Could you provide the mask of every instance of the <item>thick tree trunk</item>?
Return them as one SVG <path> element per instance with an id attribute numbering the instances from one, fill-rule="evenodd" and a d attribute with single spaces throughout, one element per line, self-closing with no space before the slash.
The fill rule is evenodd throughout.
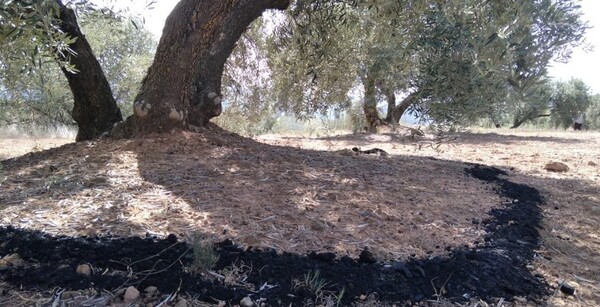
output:
<path id="1" fill-rule="evenodd" d="M 378 113 L 377 108 L 377 103 L 376 90 L 375 79 L 373 78 L 367 73 L 362 79 L 362 82 L 364 90 L 364 94 L 363 109 L 365 116 L 367 124 L 366 130 L 369 132 L 376 132 L 377 126 L 381 124 L 381 120 Z"/>
<path id="2" fill-rule="evenodd" d="M 167 131 L 177 127 L 185 127 L 189 125 L 203 126 L 213 117 L 221 114 L 221 79 L 224 66 L 238 39 L 248 26 L 267 9 L 286 9 L 290 0 L 182 0 L 176 6 L 167 19 L 154 61 L 134 102 L 134 114 L 131 122 L 134 134 Z"/>
<path id="3" fill-rule="evenodd" d="M 74 98 L 74 107 L 72 113 L 73 118 L 78 126 L 76 141 L 83 141 L 97 138 L 103 133 L 110 130 L 114 124 L 122 120 L 122 116 L 114 98 L 109 84 L 99 63 L 94 55 L 90 46 L 80 29 L 75 13 L 64 5 L 61 1 L 57 0 L 60 10 L 60 29 L 76 39 L 69 47 L 76 52 L 75 56 L 65 55 L 69 61 L 80 72 L 76 73 L 70 72 L 63 68 L 62 70 L 67 79 Z"/>

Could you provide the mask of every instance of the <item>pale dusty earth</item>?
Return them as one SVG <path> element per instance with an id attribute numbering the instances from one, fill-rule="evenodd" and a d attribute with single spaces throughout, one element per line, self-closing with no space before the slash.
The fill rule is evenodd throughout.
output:
<path id="1" fill-rule="evenodd" d="M 543 303 L 554 306 L 600 306 L 600 133 L 567 131 L 538 131 L 484 130 L 457 133 L 439 145 L 429 136 L 417 138 L 404 129 L 373 134 L 344 134 L 316 137 L 269 135 L 246 139 L 214 127 L 198 133 L 181 131 L 134 140 L 103 140 L 70 144 L 44 151 L 47 141 L 36 140 L 36 152 L 3 161 L 0 170 L 0 225 L 40 231 L 53 235 L 90 236 L 111 234 L 117 236 L 175 235 L 185 239 L 198 232 L 214 242 L 230 239 L 239 245 L 267 248 L 289 253 L 330 252 L 355 258 L 366 248 L 378 258 L 391 261 L 442 255 L 458 247 L 473 248 L 483 240 L 486 230 L 477 222 L 487 219 L 492 211 L 506 201 L 484 182 L 464 174 L 471 162 L 504 170 L 512 182 L 531 186 L 540 192 L 544 200 L 540 207 L 543 216 L 538 226 L 540 243 L 528 268 L 549 285 L 550 292 Z M 565 163 L 570 169 L 565 172 L 551 172 L 544 169 L 545 164 L 556 161 Z M 377 148 L 387 151 L 388 157 L 353 153 L 353 146 L 363 150 Z M 0 140 L 0 157 L 14 156 L 1 151 L 16 147 L 20 141 Z M 575 295 L 567 295 L 558 290 L 564 282 L 575 289 Z M 532 303 L 511 298 L 515 305 Z"/>
<path id="2" fill-rule="evenodd" d="M 511 170 L 511 178 L 517 182 L 529 185 L 539 190 L 545 198 L 542 223 L 539 227 L 542 240 L 542 247 L 534 265 L 536 271 L 555 283 L 568 282 L 579 289 L 580 296 L 574 300 L 553 296 L 547 303 L 556 306 L 570 306 L 577 305 L 600 306 L 600 133 L 594 132 L 559 131 L 527 131 L 474 129 L 468 133 L 457 134 L 456 138 L 440 145 L 426 139 L 413 141 L 407 131 L 404 137 L 393 134 L 337 136 L 319 138 L 264 136 L 257 139 L 265 143 L 319 150 L 332 150 L 357 146 L 367 149 L 375 147 L 383 149 L 394 155 L 418 157 L 432 157 L 445 160 L 477 163 Z M 462 197 L 446 193 L 433 185 L 442 182 L 444 176 L 439 173 L 422 172 L 418 176 L 431 184 L 426 184 L 425 190 L 418 193 L 419 197 L 432 197 L 440 201 L 454 202 Z M 570 169 L 566 172 L 551 172 L 543 169 L 548 162 L 564 162 Z M 464 190 L 466 194 L 484 196 L 470 185 Z M 451 214 L 455 212 L 454 208 L 443 208 Z M 431 210 L 436 211 L 435 206 L 431 206 Z"/>

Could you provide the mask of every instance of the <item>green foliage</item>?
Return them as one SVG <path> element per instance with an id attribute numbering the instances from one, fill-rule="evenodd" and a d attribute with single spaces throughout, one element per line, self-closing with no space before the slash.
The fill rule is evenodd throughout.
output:
<path id="1" fill-rule="evenodd" d="M 47 0 L 21 0 L 17 1 L 0 1 L 0 53 L 4 54 L 9 60 L 22 60 L 23 71 L 32 69 L 48 62 L 58 62 L 61 66 L 73 71 L 76 70 L 65 60 L 67 56 L 76 54 L 67 46 L 74 40 L 65 33 L 59 30 L 57 17 L 59 13 L 59 7 L 57 1 Z"/>
<path id="2" fill-rule="evenodd" d="M 526 1 L 501 3 L 488 1 L 475 8 L 464 8 L 461 3 L 450 1 L 445 4 L 444 9 L 432 10 L 426 16 L 429 26 L 417 44 L 420 48 L 419 77 L 415 81 L 423 99 L 415 108 L 435 121 L 466 125 L 486 116 L 500 122 L 500 114 L 507 108 L 519 108 L 519 104 L 529 104 L 529 97 L 537 97 L 540 86 L 546 82 L 546 67 L 551 59 L 564 60 L 571 48 L 580 44 L 587 26 L 579 19 L 580 13 L 572 1 Z"/>
<path id="3" fill-rule="evenodd" d="M 526 122 L 535 120 L 541 117 L 545 117 L 550 116 L 552 106 L 551 105 L 552 96 L 554 95 L 555 91 L 554 84 L 548 80 L 546 82 L 537 86 L 529 88 L 525 95 L 509 95 L 507 104 L 506 102 L 499 111 L 509 115 L 507 116 L 512 119 L 512 127 L 515 128 Z"/>
<path id="4" fill-rule="evenodd" d="M 130 116 L 133 112 L 133 102 L 148 68 L 152 62 L 157 43 L 150 32 L 141 27 L 123 19 L 111 19 L 112 21 L 107 23 L 107 16 L 96 12 L 82 16 L 82 28 L 110 84 L 112 91 L 124 117 Z"/>
<path id="5" fill-rule="evenodd" d="M 366 119 L 365 118 L 362 107 L 360 104 L 353 104 L 351 108 L 347 111 L 347 115 L 349 123 L 350 126 L 353 133 L 358 133 L 363 132 L 365 127 L 367 127 Z"/>
<path id="6" fill-rule="evenodd" d="M 254 136 L 263 134 L 273 132 L 278 122 L 278 118 L 272 114 L 274 113 L 264 111 L 263 113 L 249 115 L 244 111 L 234 106 L 226 109 L 223 114 L 215 119 L 214 122 L 224 129 L 246 136 Z"/>
<path id="7" fill-rule="evenodd" d="M 57 66 L 46 65 L 26 73 L 22 73 L 21 61 L 10 61 L 0 53 L 0 94 L 0 125 L 27 125 L 36 124 L 40 126 L 67 125 L 74 124 L 69 113 L 72 106 L 72 98 L 68 88 L 68 84 Z"/>
<path id="8" fill-rule="evenodd" d="M 502 66 L 505 62 L 498 59 L 504 50 L 504 43 L 494 37 L 495 29 L 489 26 L 494 23 L 501 23 L 504 17 L 500 15 L 496 20 L 490 18 L 487 9 L 480 12 L 460 13 L 461 5 L 451 2 L 446 6 L 430 11 L 424 16 L 426 25 L 423 29 L 423 34 L 415 39 L 413 48 L 418 58 L 418 64 L 410 81 L 421 97 L 420 103 L 414 106 L 415 115 L 424 116 L 437 122 L 455 125 L 467 124 L 492 112 L 492 107 L 504 98 L 506 90 L 502 76 Z M 474 25 L 484 25 L 482 29 Z"/>
<path id="9" fill-rule="evenodd" d="M 193 274 L 200 274 L 212 269 L 217 262 L 219 258 L 218 254 L 214 250 L 212 245 L 203 239 L 201 235 L 196 234 L 192 237 L 192 241 L 190 244 L 192 245 L 193 257 L 192 263 L 187 266 L 187 269 Z"/>
<path id="10" fill-rule="evenodd" d="M 528 97 L 537 95 L 537 87 L 546 81 L 546 68 L 550 60 L 563 60 L 567 58 L 572 47 L 580 45 L 587 26 L 581 21 L 579 8 L 574 1 L 543 0 L 539 1 L 439 1 L 423 0 L 407 3 L 389 0 L 338 1 L 296 1 L 286 15 L 277 15 L 270 32 L 264 30 L 260 36 L 250 35 L 258 41 L 257 51 L 266 53 L 267 72 L 272 78 L 272 86 L 256 89 L 260 92 L 267 91 L 270 105 L 274 104 L 277 109 L 304 118 L 326 113 L 333 108 L 338 111 L 351 109 L 351 100 L 364 94 L 363 88 L 372 79 L 378 91 L 377 103 L 384 104 L 383 89 L 391 89 L 393 93 L 413 93 L 418 97 L 409 110 L 423 119 L 456 125 L 470 124 L 482 118 L 493 118 L 496 122 L 510 105 L 507 101 L 529 101 Z"/>
<path id="11" fill-rule="evenodd" d="M 324 278 L 320 276 L 320 270 L 312 271 L 305 274 L 301 280 L 294 280 L 293 290 L 305 289 L 313 295 L 313 299 L 306 302 L 307 305 L 316 306 L 328 306 L 326 307 L 340 306 L 342 300 L 345 293 L 345 288 L 343 288 L 337 293 L 324 289 L 328 286 L 328 282 Z"/>
<path id="12" fill-rule="evenodd" d="M 595 114 L 596 96 L 591 95 L 590 88 L 582 81 L 578 79 L 572 79 L 568 81 L 547 82 L 538 86 L 531 88 L 527 96 L 527 100 L 523 99 L 516 99 L 507 103 L 507 107 L 502 110 L 504 116 L 512 118 L 512 125 L 514 129 L 525 123 L 556 128 L 567 128 L 572 126 L 573 122 L 573 118 L 581 114 L 585 117 L 584 127 L 595 127 L 594 123 L 598 116 Z"/>
<path id="13" fill-rule="evenodd" d="M 566 60 L 573 46 L 581 44 L 587 26 L 581 21 L 579 8 L 575 0 L 545 0 L 507 1 L 419 0 L 410 2 L 391 0 L 300 0 L 294 2 L 286 13 L 254 24 L 238 43 L 227 64 L 223 78 L 225 116 L 220 121 L 246 134 L 262 133 L 274 128 L 277 114 L 286 113 L 305 118 L 350 110 L 355 99 L 369 92 L 369 100 L 383 105 L 386 94 L 412 93 L 416 98 L 408 110 L 424 120 L 451 125 L 469 124 L 482 118 L 505 121 L 509 109 L 516 109 L 520 118 L 534 118 L 546 108 L 540 98 L 546 78 L 546 68 L 550 60 Z M 9 66 L 0 85 L 0 102 L 10 110 L 1 112 L 5 119 L 37 118 L 32 111 L 66 122 L 71 100 L 59 90 L 63 85 L 53 84 L 46 90 L 41 89 L 58 80 L 56 72 L 44 72 L 43 63 L 56 62 L 70 70 L 77 70 L 64 59 L 75 55 L 67 46 L 72 40 L 60 31 L 56 17 L 59 8 L 55 0 L 21 0 L 0 2 L 0 64 Z M 152 59 L 151 53 L 155 44 L 145 31 L 136 31 L 138 24 L 122 18 L 118 13 L 99 9 L 87 0 L 67 2 L 83 16 L 83 27 L 102 66 L 124 114 L 132 114 L 130 104 L 138 90 L 140 81 Z M 565 100 L 554 105 L 561 115 L 573 107 Z M 28 80 L 11 83 L 18 72 L 28 72 Z M 350 114 L 356 128 L 360 122 L 353 109 Z M 554 123 L 565 123 L 565 118 L 553 117 Z M 41 111 L 40 106 L 52 106 Z"/>
<path id="14" fill-rule="evenodd" d="M 332 109 L 344 109 L 350 106 L 349 91 L 356 83 L 357 73 L 356 66 L 359 62 L 355 35 L 361 35 L 360 27 L 362 24 L 351 4 L 344 1 L 299 1 L 292 6 L 287 15 L 278 15 L 280 21 L 267 41 L 266 49 L 273 74 L 274 96 L 278 110 L 290 112 L 300 118 L 306 119 L 316 114 L 323 114 Z"/>
<path id="15" fill-rule="evenodd" d="M 71 115 L 73 100 L 66 79 L 53 60 L 33 67 L 28 59 L 16 57 L 13 52 L 0 47 L 0 125 L 34 125 L 44 127 L 68 125 L 74 125 Z M 125 20 L 112 19 L 109 23 L 106 16 L 95 12 L 82 11 L 80 17 L 84 32 L 105 72 L 123 114 L 128 115 L 132 113 L 132 102 L 147 68 L 150 64 L 156 43 L 150 33 L 142 29 L 137 29 L 130 23 Z M 22 39 L 11 41 L 11 46 L 21 51 L 38 48 L 36 42 Z"/>
<path id="16" fill-rule="evenodd" d="M 551 121 L 554 127 L 556 128 L 560 127 L 565 128 L 571 127 L 573 123 L 573 118 L 581 114 L 585 114 L 592 103 L 592 101 L 589 87 L 582 81 L 578 79 L 572 79 L 567 82 L 557 82 L 552 96 L 551 105 L 552 110 Z"/>
<path id="17" fill-rule="evenodd" d="M 596 130 L 600 130 L 600 94 L 594 94 L 591 98 L 590 106 L 585 114 L 585 119 L 584 128 L 589 129 Z"/>
<path id="18" fill-rule="evenodd" d="M 222 90 L 224 98 L 224 110 L 222 115 L 216 118 L 215 122 L 226 129 L 245 135 L 257 135 L 269 132 L 274 128 L 277 122 L 276 110 L 273 104 L 272 92 L 265 89 L 272 88 L 271 72 L 263 51 L 266 33 L 262 27 L 264 19 L 259 19 L 253 25 L 240 39 L 226 63 L 222 81 Z"/>

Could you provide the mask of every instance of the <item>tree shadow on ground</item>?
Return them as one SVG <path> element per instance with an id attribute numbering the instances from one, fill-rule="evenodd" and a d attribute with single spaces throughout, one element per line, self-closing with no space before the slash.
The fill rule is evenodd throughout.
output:
<path id="1" fill-rule="evenodd" d="M 465 169 L 466 175 L 485 181 L 507 201 L 489 212 L 489 217 L 470 221 L 473 227 L 480 227 L 486 230 L 481 242 L 471 242 L 472 246 L 448 246 L 445 253 L 418 255 L 395 261 L 377 262 L 367 250 L 354 258 L 333 254 L 329 252 L 304 255 L 271 249 L 242 249 L 225 240 L 217 246 L 220 258 L 215 271 L 243 263 L 248 268 L 244 282 L 253 286 L 246 288 L 217 281 L 211 282 L 185 272 L 184 267 L 192 260 L 188 245 L 167 239 L 129 237 L 123 238 L 97 237 L 53 237 L 43 233 L 4 227 L 0 232 L 1 237 L 0 256 L 18 253 L 27 265 L 21 268 L 4 267 L 0 269 L 1 279 L 16 288 L 45 289 L 56 287 L 78 289 L 95 286 L 111 290 L 133 284 L 140 289 L 156 285 L 165 294 L 179 289 L 212 303 L 215 298 L 235 304 L 243 297 L 250 296 L 256 300 L 263 298 L 268 305 L 303 304 L 315 294 L 294 286 L 293 281 L 302 279 L 309 272 L 319 271 L 326 284 L 325 289 L 337 295 L 344 289 L 343 305 L 347 305 L 362 295 L 374 295 L 378 300 L 388 303 L 406 303 L 438 298 L 461 302 L 476 298 L 488 301 L 523 296 L 535 302 L 548 294 L 548 286 L 528 268 L 541 241 L 537 229 L 540 224 L 542 199 L 536 189 L 509 181 L 504 172 L 495 168 L 415 157 L 407 158 L 390 158 L 391 163 L 422 163 L 420 171 L 433 171 L 444 166 Z M 333 185 L 324 198 L 329 197 L 333 190 L 344 188 L 340 180 L 360 179 L 355 187 L 349 182 L 349 189 L 376 189 L 388 175 L 399 186 L 399 174 L 389 167 L 388 161 L 357 157 L 337 156 L 331 153 L 301 150 L 292 155 L 287 149 L 234 139 L 238 147 L 229 146 L 227 137 L 208 139 L 206 146 L 212 146 L 212 156 L 187 145 L 185 140 L 166 148 L 152 143 L 145 149 L 136 149 L 139 173 L 148 181 L 163 186 L 198 210 L 218 214 L 220 201 L 246 189 L 256 189 L 266 202 L 296 200 L 293 190 L 299 186 L 319 187 Z M 261 165 L 265 168 L 274 168 L 280 176 L 294 176 L 295 186 L 275 182 L 267 186 L 274 173 L 243 173 L 244 166 Z M 90 277 L 82 277 L 74 273 L 74 268 L 80 263 L 88 263 L 98 270 Z M 314 208 L 305 213 L 299 208 L 290 206 L 289 218 L 319 210 Z M 9 163 L 8 170 L 12 172 L 25 168 L 28 163 Z M 194 165 L 181 165 L 181 159 L 194 159 L 196 155 L 202 155 Z M 361 176 L 347 170 L 360 167 L 363 178 L 348 178 Z M 233 223 L 242 223 L 254 214 L 247 208 L 248 215 Z M 198 190 L 180 187 L 183 182 L 191 183 Z M 294 196 L 289 199 L 279 199 L 277 194 Z M 405 192 L 418 192 L 414 188 L 406 187 Z M 157 166 L 163 162 L 171 172 Z M 199 227 L 197 231 L 212 235 Z M 217 203 L 214 207 L 206 207 L 211 202 Z M 227 173 L 225 168 L 236 170 Z M 424 169 L 431 164 L 434 169 Z M 208 164 L 210 158 L 216 164 Z"/>
<path id="2" fill-rule="evenodd" d="M 106 165 L 126 163 L 101 148 L 97 148 L 94 141 L 84 143 L 73 143 L 43 151 L 30 153 L 23 156 L 5 160 L 0 162 L 0 185 L 2 189 L 0 196 L 0 209 L 3 213 L 0 217 L 5 219 L 3 223 L 16 227 L 31 224 L 44 228 L 51 232 L 68 235 L 85 233 L 96 234 L 96 230 L 108 224 L 118 225 L 119 229 L 139 230 L 140 226 L 123 217 L 124 210 L 127 206 L 127 199 L 121 191 L 115 193 L 114 185 L 110 182 L 112 174 Z M 24 223 L 11 225 L 5 221 L 10 215 L 14 220 L 22 219 Z M 104 235 L 110 235 L 110 231 L 105 231 Z M 26 212 L 29 216 L 22 216 Z"/>
<path id="3" fill-rule="evenodd" d="M 345 134 L 332 136 L 318 137 L 314 138 L 317 140 L 326 141 L 341 141 L 361 143 L 371 143 L 374 141 L 382 141 L 394 143 L 408 143 L 412 142 L 416 139 L 408 134 L 394 133 L 379 133 L 375 134 L 369 133 L 357 133 L 355 134 Z M 282 139 L 286 139 L 283 136 Z M 294 138 L 290 137 L 292 139 Z"/>
<path id="4" fill-rule="evenodd" d="M 261 277 L 252 280 L 258 285 L 265 282 L 278 285 L 275 297 L 284 301 L 292 286 L 290 281 L 301 277 L 308 272 L 318 270 L 323 278 L 331 285 L 330 290 L 338 293 L 344 288 L 346 295 L 344 302 L 349 303 L 364 294 L 377 293 L 377 297 L 384 302 L 396 303 L 413 302 L 444 297 L 452 300 L 463 301 L 475 297 L 490 301 L 518 296 L 523 296 L 535 301 L 548 294 L 546 284 L 531 272 L 527 265 L 533 261 L 534 250 L 539 247 L 540 240 L 537 228 L 540 224 L 542 196 L 534 188 L 511 182 L 502 170 L 475 165 L 426 158 L 396 157 L 386 160 L 341 156 L 334 153 L 271 146 L 230 135 L 220 135 L 220 139 L 209 138 L 207 142 L 224 150 L 212 158 L 223 168 L 210 170 L 216 165 L 196 164 L 192 169 L 178 169 L 176 177 L 191 180 L 198 174 L 207 178 L 225 177 L 226 185 L 213 187 L 206 193 L 213 194 L 211 200 L 215 202 L 243 193 L 246 188 L 259 191 L 266 207 L 273 202 L 292 202 L 300 198 L 282 198 L 281 195 L 293 195 L 301 186 L 324 191 L 319 199 L 325 199 L 333 193 L 344 189 L 381 189 L 395 193 L 419 194 L 419 190 L 410 186 L 419 172 L 443 172 L 443 168 L 464 170 L 467 175 L 486 182 L 507 202 L 491 210 L 488 218 L 470 221 L 473 227 L 482 227 L 486 233 L 481 242 L 473 242 L 474 246 L 445 246 L 446 252 L 415 256 L 396 261 L 387 261 L 385 265 L 371 263 L 371 255 L 366 248 L 357 260 L 338 255 L 338 261 L 330 261 L 332 252 L 314 253 L 309 257 L 292 253 L 276 254 L 277 250 L 244 252 L 232 258 L 261 269 Z M 159 155 L 140 149 L 138 156 L 140 174 L 148 180 L 161 185 L 171 185 L 170 179 L 160 178 L 155 167 Z M 286 208 L 286 218 L 293 219 L 297 216 L 315 214 L 311 218 L 327 224 L 326 211 L 320 212 L 317 205 L 307 213 L 301 208 L 293 205 Z M 218 207 L 208 207 L 195 200 L 198 195 L 177 187 L 170 187 L 172 192 L 200 210 L 216 211 Z M 198 154 L 185 141 L 169 150 L 173 157 Z M 415 172 L 402 174 L 407 183 L 400 183 L 397 170 L 404 170 L 399 165 L 411 163 L 413 158 L 422 161 Z M 340 184 L 345 181 L 350 182 L 358 179 L 365 181 L 368 185 Z M 243 224 L 243 217 L 232 216 L 231 225 Z M 252 215 L 254 200 L 242 199 L 249 204 L 247 213 Z M 272 177 L 280 176 L 292 176 L 290 187 L 289 178 L 280 182 Z M 273 216 L 263 212 L 257 217 L 263 220 Z M 393 184 L 408 186 L 403 189 L 393 190 Z M 252 169 L 256 173 L 244 174 L 243 169 Z M 235 168 L 234 172 L 228 174 L 226 167 Z M 432 188 L 444 189 L 429 181 Z M 353 225 L 357 230 L 358 222 L 352 220 Z M 360 172 L 352 172 L 353 168 L 359 168 Z M 393 237 L 385 237 L 383 243 Z M 335 195 L 338 200 L 343 196 Z"/>
<path id="5" fill-rule="evenodd" d="M 318 272 L 327 283 L 325 290 L 338 293 L 344 289 L 343 305 L 349 304 L 362 295 L 375 293 L 379 301 L 387 303 L 417 302 L 426 299 L 440 299 L 462 302 L 474 297 L 488 301 L 521 296 L 537 302 L 548 293 L 547 286 L 526 267 L 533 260 L 534 250 L 539 244 L 539 236 L 536 228 L 541 218 L 540 205 L 542 198 L 535 189 L 499 177 L 505 173 L 498 169 L 472 165 L 465 170 L 468 175 L 493 184 L 498 193 L 513 201 L 493 210 L 490 218 L 479 222 L 488 232 L 483 241 L 473 248 L 455 248 L 446 256 L 415 258 L 382 265 L 364 254 L 357 260 L 346 257 L 335 260 L 332 254 L 312 254 L 307 256 L 289 253 L 278 254 L 276 250 L 242 249 L 225 240 L 216 247 L 220 257 L 215 271 L 242 263 L 255 269 L 248 272 L 245 282 L 253 285 L 248 288 L 208 281 L 185 272 L 184 267 L 192 261 L 190 246 L 173 238 L 164 239 L 131 237 L 127 238 L 95 237 L 55 237 L 39 232 L 11 228 L 0 228 L 0 255 L 18 254 L 28 264 L 24 267 L 2 267 L 0 273 L 3 281 L 17 287 L 48 290 L 54 288 L 84 289 L 96 287 L 110 291 L 132 285 L 140 289 L 156 285 L 164 294 L 179 290 L 191 294 L 204 301 L 211 302 L 217 299 L 234 303 L 249 295 L 256 300 L 260 298 L 270 305 L 301 304 L 315 295 L 306 289 L 294 289 L 293 281 L 301 279 L 309 272 Z M 76 275 L 74 267 L 87 262 L 96 270 L 90 277 Z M 266 284 L 274 287 L 256 291 Z"/>
<path id="6" fill-rule="evenodd" d="M 542 136 L 527 136 L 507 134 L 489 133 L 471 133 L 466 132 L 462 133 L 448 133 L 449 138 L 448 143 L 459 144 L 485 144 L 492 143 L 509 144 L 517 142 L 549 142 L 567 144 L 578 144 L 583 142 L 582 140 L 575 138 L 554 137 Z M 334 136 L 321 137 L 315 138 L 315 140 L 326 141 L 342 141 L 361 146 L 367 145 L 374 142 L 399 143 L 411 143 L 426 139 L 418 137 L 413 137 L 409 135 L 404 135 L 396 133 L 383 133 L 377 134 L 359 133 L 357 134 L 349 134 Z"/>
<path id="7" fill-rule="evenodd" d="M 539 142 L 541 143 L 548 142 L 564 144 L 571 144 L 576 145 L 584 142 L 580 139 L 576 138 L 552 137 L 544 136 L 524 136 L 508 134 L 486 133 L 460 133 L 455 135 L 458 137 L 455 141 L 456 144 L 471 144 L 475 145 L 482 144 L 489 144 L 493 143 L 508 144 L 519 142 Z"/>

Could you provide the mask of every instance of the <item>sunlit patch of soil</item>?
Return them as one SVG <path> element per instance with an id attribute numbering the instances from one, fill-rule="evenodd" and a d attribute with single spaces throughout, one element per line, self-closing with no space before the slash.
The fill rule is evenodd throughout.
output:
<path id="1" fill-rule="evenodd" d="M 65 144 L 75 141 L 71 139 L 43 138 L 0 138 L 0 160 L 16 157 L 29 153 L 48 149 L 64 145 Z"/>

